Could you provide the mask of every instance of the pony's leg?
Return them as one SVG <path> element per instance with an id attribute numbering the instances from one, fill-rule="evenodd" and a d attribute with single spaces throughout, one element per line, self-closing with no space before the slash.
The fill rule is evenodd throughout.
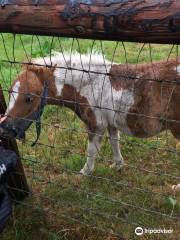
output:
<path id="1" fill-rule="evenodd" d="M 98 151 L 99 151 L 103 135 L 105 130 L 99 130 L 94 133 L 90 133 L 89 136 L 88 146 L 87 151 L 87 160 L 84 166 L 81 170 L 80 173 L 84 175 L 90 175 L 94 169 L 95 159 Z"/>
<path id="2" fill-rule="evenodd" d="M 112 127 L 108 127 L 109 139 L 113 152 L 113 157 L 114 163 L 111 165 L 109 166 L 112 168 L 116 168 L 118 170 L 123 167 L 124 163 L 124 161 L 120 151 L 119 142 L 119 138 L 118 138 L 119 136 L 118 131 L 117 129 Z"/>

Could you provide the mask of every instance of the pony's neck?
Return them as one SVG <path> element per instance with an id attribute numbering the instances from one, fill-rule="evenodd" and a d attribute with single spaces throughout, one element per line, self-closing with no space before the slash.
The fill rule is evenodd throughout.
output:
<path id="1" fill-rule="evenodd" d="M 55 80 L 54 71 L 51 69 L 44 67 L 39 67 L 41 68 L 35 67 L 35 68 L 31 70 L 35 72 L 37 77 L 39 81 L 42 86 L 42 93 L 44 92 L 46 87 L 48 88 L 47 100 L 47 104 L 51 104 L 53 99 L 56 97 L 56 91 Z"/>
<path id="2" fill-rule="evenodd" d="M 79 101 L 81 101 L 79 94 L 79 93 L 73 85 L 69 83 L 62 83 L 62 87 L 61 85 L 59 90 L 56 83 L 55 77 L 53 74 L 50 76 L 49 77 L 47 73 L 46 78 L 41 79 L 41 81 L 44 87 L 45 87 L 46 83 L 48 87 L 48 91 L 47 104 L 54 105 L 61 105 L 72 108 L 73 103 Z"/>
<path id="3" fill-rule="evenodd" d="M 47 80 L 45 79 L 43 79 L 43 83 L 44 87 L 46 83 L 47 84 L 48 90 L 47 104 L 56 104 L 58 99 L 57 96 L 57 91 L 56 89 L 54 76 L 53 76 Z"/>

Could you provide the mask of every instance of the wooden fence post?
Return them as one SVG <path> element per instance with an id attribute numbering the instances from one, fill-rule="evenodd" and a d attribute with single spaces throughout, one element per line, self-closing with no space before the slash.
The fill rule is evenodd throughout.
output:
<path id="1" fill-rule="evenodd" d="M 1 145 L 7 149 L 9 149 L 15 151 L 18 157 L 18 161 L 14 172 L 9 178 L 8 183 L 8 189 L 12 199 L 16 201 L 18 201 L 22 200 L 28 195 L 29 191 L 29 190 L 26 178 L 23 167 L 20 157 L 17 145 L 15 139 L 9 139 L 0 137 L 1 143 Z M 6 109 L 6 104 L 5 100 L 1 86 L 0 87 L 0 114 L 4 114 L 4 113 Z"/>

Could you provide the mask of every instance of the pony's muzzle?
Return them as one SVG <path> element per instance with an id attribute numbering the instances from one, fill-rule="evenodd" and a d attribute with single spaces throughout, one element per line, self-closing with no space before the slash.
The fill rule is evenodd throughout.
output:
<path id="1" fill-rule="evenodd" d="M 7 118 L 7 116 L 3 116 L 3 118 L 0 114 L 0 124 L 2 124 Z"/>
<path id="2" fill-rule="evenodd" d="M 6 122 L 7 117 L 3 117 L 2 119 L 1 117 L 0 126 L 0 135 L 4 137 L 13 137 L 13 138 L 17 137 L 18 133 L 18 131 L 13 124 L 7 121 Z M 3 118 L 3 122 L 2 120 Z"/>

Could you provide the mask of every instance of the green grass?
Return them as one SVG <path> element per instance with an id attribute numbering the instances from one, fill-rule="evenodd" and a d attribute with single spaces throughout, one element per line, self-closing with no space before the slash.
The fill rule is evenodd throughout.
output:
<path id="1" fill-rule="evenodd" d="M 87 239 L 91 240 L 96 239 L 118 239 L 112 233 L 117 232 L 127 239 L 135 239 L 134 232 L 135 227 L 127 222 L 134 222 L 149 228 L 174 228 L 174 235 L 145 235 L 143 239 L 178 239 L 178 230 L 180 226 L 176 221 L 167 217 L 160 217 L 155 213 L 139 210 L 143 208 L 157 212 L 161 212 L 170 216 L 180 216 L 180 196 L 172 196 L 171 185 L 178 183 L 178 179 L 168 176 L 170 175 L 179 176 L 179 145 L 169 132 L 165 133 L 150 139 L 139 139 L 125 136 L 121 136 L 121 145 L 122 153 L 127 164 L 121 172 L 117 172 L 109 168 L 113 156 L 107 138 L 104 139 L 101 151 L 98 155 L 95 172 L 92 177 L 82 177 L 77 174 L 85 162 L 86 156 L 87 137 L 83 123 L 69 110 L 62 108 L 47 106 L 43 116 L 43 127 L 40 142 L 44 144 L 53 146 L 53 148 L 39 145 L 33 148 L 29 144 L 35 137 L 34 125 L 27 132 L 27 140 L 25 144 L 18 143 L 21 154 L 27 160 L 23 160 L 29 184 L 34 195 L 28 198 L 22 204 L 14 206 L 13 215 L 4 233 L 1 237 L 2 240 L 34 240 Z M 0 39 L 0 76 L 2 87 L 6 90 L 21 69 L 21 64 L 10 64 L 3 61 L 8 59 L 19 62 L 24 61 L 31 57 L 47 56 L 52 50 L 59 51 L 76 51 L 83 53 L 94 51 L 103 52 L 109 60 L 124 63 L 146 62 L 163 59 L 167 59 L 168 55 L 175 56 L 177 49 L 173 49 L 171 54 L 172 45 L 151 45 L 151 52 L 148 44 L 142 48 L 143 44 L 133 43 L 128 43 L 104 42 L 88 40 L 77 40 L 62 38 L 39 37 L 39 39 L 28 36 L 16 36 L 15 40 L 12 34 L 3 34 Z M 105 229 L 105 233 L 97 229 Z M 174 152 L 167 151 L 172 148 Z M 75 131 L 68 130 L 73 128 Z"/>

